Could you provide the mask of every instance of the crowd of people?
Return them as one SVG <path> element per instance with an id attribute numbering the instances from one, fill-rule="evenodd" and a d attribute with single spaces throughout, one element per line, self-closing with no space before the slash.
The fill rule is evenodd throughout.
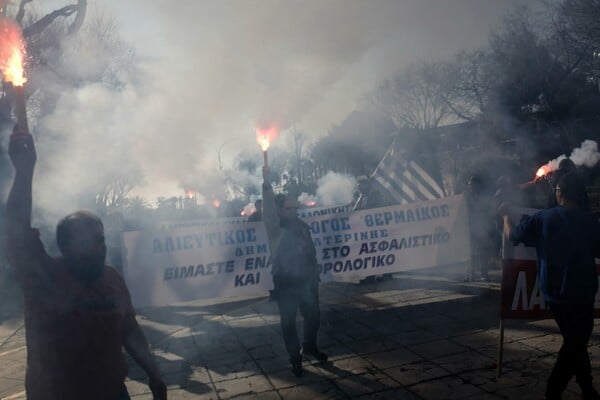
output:
<path id="1" fill-rule="evenodd" d="M 9 154 L 16 172 L 6 207 L 6 234 L 8 259 L 24 295 L 26 338 L 28 348 L 26 390 L 28 399 L 96 399 L 125 400 L 130 398 L 124 382 L 128 369 L 121 349 L 126 350 L 148 375 L 150 389 L 156 399 L 167 399 L 167 388 L 136 318 L 128 289 L 120 273 L 106 265 L 106 243 L 103 223 L 96 215 L 80 210 L 63 218 L 56 228 L 56 238 L 61 257 L 48 255 L 36 229 L 31 227 L 33 173 L 37 157 L 32 136 L 16 127 L 10 139 Z M 509 224 L 511 241 L 531 243 L 536 246 L 540 287 L 563 337 L 563 343 L 547 384 L 545 400 L 559 399 L 571 377 L 575 376 L 585 400 L 599 400 L 600 396 L 592 384 L 591 367 L 587 346 L 593 327 L 595 298 L 598 287 L 595 260 L 600 254 L 600 223 L 590 212 L 585 187 L 573 164 L 567 158 L 550 177 L 516 185 L 505 175 L 497 179 L 495 194 L 487 195 L 481 178 L 474 175 L 469 178 L 465 195 L 469 214 L 471 253 L 466 279 L 473 280 L 477 272 L 486 281 L 491 258 L 499 254 L 503 229 Z M 263 168 L 262 198 L 255 203 L 256 211 L 248 221 L 262 221 L 265 225 L 272 261 L 273 290 L 271 296 L 278 304 L 281 331 L 293 373 L 299 377 L 303 375 L 302 359 L 306 356 L 324 362 L 329 358 L 319 347 L 317 342 L 320 320 L 319 291 L 319 270 L 316 251 L 309 226 L 298 217 L 298 200 L 284 194 L 275 194 L 271 185 L 269 167 Z M 546 207 L 513 227 L 509 222 L 515 207 L 523 206 L 523 193 L 533 187 L 548 192 Z M 358 195 L 352 210 L 358 210 L 384 206 L 370 186 L 367 177 L 358 180 Z M 304 319 L 302 343 L 296 329 L 296 317 L 299 310 Z"/>

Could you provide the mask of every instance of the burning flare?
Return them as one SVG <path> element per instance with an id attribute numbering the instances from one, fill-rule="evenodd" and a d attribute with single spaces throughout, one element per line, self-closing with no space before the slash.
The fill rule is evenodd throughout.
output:
<path id="1" fill-rule="evenodd" d="M 278 136 L 279 130 L 276 124 L 273 124 L 267 127 L 262 127 L 256 128 L 256 139 L 260 146 L 263 151 L 267 151 L 269 148 L 272 141 Z"/>
<path id="2" fill-rule="evenodd" d="M 0 18 L 0 70 L 5 81 L 11 83 L 15 86 L 23 86 L 26 81 L 23 64 L 25 53 L 25 47 L 20 26 L 14 21 L 8 18 Z"/>
<path id="3" fill-rule="evenodd" d="M 539 168 L 536 173 L 536 177 L 542 177 L 548 173 L 549 172 L 551 172 L 544 166 L 543 166 Z"/>
<path id="4" fill-rule="evenodd" d="M 19 128 L 19 132 L 23 132 L 27 133 L 29 129 L 27 119 L 25 95 L 23 86 L 26 81 L 24 74 L 23 62 L 25 54 L 25 47 L 20 26 L 14 21 L 8 18 L 0 17 L 0 71 L 3 76 L 3 81 L 13 83 L 15 99 L 15 112 Z"/>
<path id="5" fill-rule="evenodd" d="M 277 124 L 272 124 L 266 128 L 256 128 L 256 135 L 257 141 L 261 147 L 263 151 L 263 156 L 264 166 L 268 168 L 268 148 L 270 147 L 271 141 L 275 139 L 278 135 L 279 131 Z"/>

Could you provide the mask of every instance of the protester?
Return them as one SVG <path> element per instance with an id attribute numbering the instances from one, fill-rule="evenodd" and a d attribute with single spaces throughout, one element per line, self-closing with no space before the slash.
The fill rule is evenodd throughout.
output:
<path id="1" fill-rule="evenodd" d="M 293 373 L 297 376 L 303 376 L 302 355 L 310 355 L 321 361 L 327 360 L 327 355 L 317 348 L 317 335 L 320 321 L 319 301 L 318 294 L 319 272 L 316 256 L 316 250 L 311 237 L 309 226 L 297 216 L 298 203 L 294 199 L 283 194 L 274 195 L 269 178 L 269 167 L 265 166 L 263 170 L 263 218 L 266 228 L 272 260 L 272 270 L 275 296 L 278 303 L 282 332 L 287 351 L 289 355 Z M 299 308 L 304 318 L 304 328 L 303 345 L 301 349 L 296 326 L 296 316 Z"/>
<path id="2" fill-rule="evenodd" d="M 572 172 L 561 176 L 555 188 L 555 195 L 558 206 L 538 212 L 518 225 L 510 231 L 509 240 L 530 243 L 536 246 L 537 254 L 537 271 L 538 279 L 546 304 L 550 309 L 563 337 L 563 342 L 546 387 L 545 399 L 559 399 L 573 374 L 582 391 L 582 400 L 600 400 L 600 396 L 592 385 L 591 365 L 587 348 L 594 324 L 594 303 L 598 285 L 595 262 L 595 257 L 600 257 L 600 223 L 583 207 L 579 203 L 579 197 L 584 187 L 578 176 Z M 510 209 L 503 205 L 499 211 L 502 215 L 510 215 Z"/>
<path id="3" fill-rule="evenodd" d="M 467 266 L 465 281 L 473 281 L 475 278 L 475 271 L 479 271 L 481 281 L 489 281 L 489 258 L 492 253 L 494 230 L 494 224 L 491 199 L 484 193 L 483 182 L 481 178 L 477 175 L 473 175 L 468 179 L 466 196 L 469 219 L 471 254 L 470 260 Z"/>
<path id="4" fill-rule="evenodd" d="M 361 210 L 381 207 L 385 206 L 380 195 L 372 186 L 368 176 L 362 175 L 357 178 L 357 197 L 354 203 L 353 211 L 357 210 Z"/>
<path id="5" fill-rule="evenodd" d="M 124 382 L 127 372 L 127 365 L 122 350 L 123 346 L 149 376 L 149 385 L 155 399 L 167 399 L 167 390 L 143 333 L 136 320 L 129 293 L 124 281 L 116 270 L 105 265 L 106 250 L 102 221 L 92 213 L 81 211 L 68 215 L 58 223 L 56 240 L 63 257 L 52 258 L 47 254 L 36 229 L 31 229 L 32 185 L 36 153 L 32 136 L 16 129 L 10 139 L 9 154 L 15 169 L 14 181 L 6 206 L 6 233 L 8 258 L 24 294 L 27 354 L 26 391 L 28 400 L 113 400 L 130 399 Z"/>
<path id="6" fill-rule="evenodd" d="M 247 221 L 250 222 L 254 222 L 261 221 L 262 219 L 262 201 L 263 200 L 259 199 L 254 202 L 255 207 L 255 211 L 249 216 Z"/>
<path id="7" fill-rule="evenodd" d="M 357 198 L 354 203 L 352 211 L 376 208 L 385 206 L 378 192 L 374 190 L 368 177 L 366 176 L 362 175 L 357 178 Z M 370 275 L 359 281 L 360 284 L 372 283 L 378 280 L 388 280 L 392 279 L 392 273 L 380 275 Z"/>

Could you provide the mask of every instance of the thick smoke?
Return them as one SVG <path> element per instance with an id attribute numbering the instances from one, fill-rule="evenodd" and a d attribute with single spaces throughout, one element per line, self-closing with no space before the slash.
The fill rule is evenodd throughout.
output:
<path id="1" fill-rule="evenodd" d="M 266 120 L 278 122 L 283 130 L 293 122 L 313 136 L 322 135 L 332 125 L 342 120 L 354 107 L 356 98 L 387 75 L 417 58 L 428 55 L 447 56 L 462 48 L 481 45 L 508 5 L 494 2 L 472 11 L 473 1 L 459 0 L 441 16 L 439 4 L 433 0 L 383 1 L 375 7 L 368 3 L 342 1 L 287 3 L 268 0 L 258 7 L 252 2 L 200 2 L 189 0 L 161 2 L 105 0 L 89 7 L 86 25 L 96 17 L 95 13 L 116 12 L 126 40 L 132 38 L 140 56 L 132 60 L 114 55 L 114 48 L 100 46 L 83 37 L 75 50 L 67 53 L 59 69 L 29 78 L 60 97 L 52 115 L 40 118 L 33 131 L 38 139 L 39 162 L 36 179 L 36 204 L 58 216 L 81 206 L 80 194 L 111 180 L 116 174 L 137 171 L 146 179 L 134 192 L 153 204 L 157 198 L 183 195 L 185 188 L 196 188 L 200 198 L 212 198 L 226 180 L 217 160 L 231 160 L 233 153 L 244 147 L 260 152 L 252 130 L 257 122 Z M 99 63 L 110 64 L 109 73 L 101 83 L 90 83 L 90 78 L 97 74 Z M 78 85 L 66 88 L 53 75 L 57 71 L 62 78 L 69 74 L 78 78 Z M 348 196 L 332 197 L 324 193 L 322 202 L 333 203 L 346 201 Z M 109 85 L 115 76 L 124 84 L 116 88 Z M 157 21 L 140 21 L 143 16 Z M 473 21 L 473 11 L 481 16 Z M 140 29 L 149 35 L 138 34 Z"/>
<path id="2" fill-rule="evenodd" d="M 316 194 L 318 206 L 332 206 L 348 204 L 352 202 L 356 185 L 356 181 L 354 177 L 340 174 L 331 171 L 318 180 L 318 186 Z"/>
<path id="3" fill-rule="evenodd" d="M 571 159 L 576 166 L 583 166 L 591 168 L 600 160 L 600 153 L 598 150 L 598 145 L 596 141 L 590 140 L 584 140 L 580 147 L 574 149 L 568 158 Z M 564 154 L 552 160 L 542 167 L 546 171 L 550 172 L 558 169 L 559 163 L 568 157 Z"/>

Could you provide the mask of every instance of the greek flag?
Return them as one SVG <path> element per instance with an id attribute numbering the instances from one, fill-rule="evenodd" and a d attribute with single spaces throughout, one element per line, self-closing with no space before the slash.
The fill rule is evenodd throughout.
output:
<path id="1" fill-rule="evenodd" d="M 445 192 L 441 185 L 414 161 L 405 159 L 396 148 L 396 141 L 395 139 L 376 169 L 371 176 L 371 180 L 382 190 L 386 192 L 400 204 L 429 200 L 445 197 Z"/>

